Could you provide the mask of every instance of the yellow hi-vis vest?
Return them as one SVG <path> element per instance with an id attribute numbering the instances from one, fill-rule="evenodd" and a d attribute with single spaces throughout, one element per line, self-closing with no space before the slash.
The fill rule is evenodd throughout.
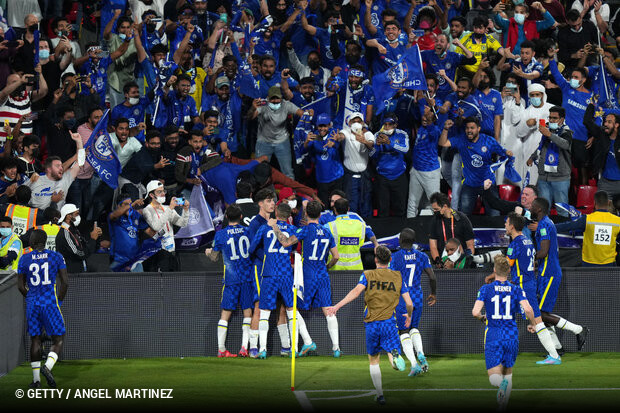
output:
<path id="1" fill-rule="evenodd" d="M 56 247 L 55 240 L 58 233 L 60 229 L 60 226 L 55 224 L 48 224 L 50 223 L 40 226 L 36 226 L 35 229 L 39 229 L 44 231 L 47 235 L 46 245 L 45 248 L 52 251 L 56 251 Z"/>
<path id="2" fill-rule="evenodd" d="M 12 219 L 13 228 L 13 232 L 19 236 L 24 235 L 30 228 L 35 227 L 38 209 L 20 205 L 12 204 L 8 204 L 5 215 Z"/>
<path id="3" fill-rule="evenodd" d="M 596 211 L 586 216 L 586 227 L 584 232 L 582 252 L 582 260 L 587 263 L 600 265 L 615 262 L 616 256 L 616 239 L 620 230 L 620 217 L 605 211 Z"/>
<path id="4" fill-rule="evenodd" d="M 336 219 L 328 224 L 331 232 L 336 242 L 337 249 L 340 257 L 336 265 L 332 269 L 337 271 L 352 270 L 363 270 L 363 266 L 361 258 L 360 249 L 364 242 L 365 236 L 366 224 L 358 219 L 354 219 L 346 215 L 338 215 Z"/>
<path id="5" fill-rule="evenodd" d="M 6 270 L 10 269 L 17 270 L 18 266 L 18 262 L 22 255 L 22 244 L 18 234 L 12 233 L 8 241 L 4 245 L 0 247 L 0 257 L 6 256 L 12 244 L 16 241 L 19 243 L 19 247 L 16 252 L 17 252 L 17 258 L 13 261 L 11 265 L 4 268 L 0 268 L 0 270 Z"/>

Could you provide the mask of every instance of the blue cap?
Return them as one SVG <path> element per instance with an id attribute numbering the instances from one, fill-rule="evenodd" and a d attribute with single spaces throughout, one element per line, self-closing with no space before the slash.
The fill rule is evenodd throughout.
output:
<path id="1" fill-rule="evenodd" d="M 328 125 L 331 123 L 331 119 L 328 113 L 323 113 L 319 115 L 317 119 L 317 125 Z"/>

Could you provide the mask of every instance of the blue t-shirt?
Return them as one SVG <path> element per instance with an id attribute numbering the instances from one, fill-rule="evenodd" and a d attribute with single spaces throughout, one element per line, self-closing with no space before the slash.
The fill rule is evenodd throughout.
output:
<path id="1" fill-rule="evenodd" d="M 315 38 L 318 39 L 319 45 L 319 50 L 321 57 L 322 66 L 327 68 L 331 70 L 335 67 L 335 60 L 331 48 L 331 36 L 327 29 L 320 27 L 315 26 L 316 30 Z M 338 37 L 337 43 L 341 54 L 343 55 L 345 51 L 344 48 L 344 42 L 338 34 L 334 34 Z"/>
<path id="2" fill-rule="evenodd" d="M 220 113 L 218 123 L 220 130 L 224 129 L 221 135 L 223 139 L 227 142 L 228 148 L 231 152 L 236 152 L 239 145 L 237 135 L 241 130 L 241 111 L 242 101 L 237 91 L 233 89 L 230 93 L 230 98 L 225 101 L 221 100 L 217 95 L 209 95 L 203 93 L 202 104 L 202 111 L 211 110 L 216 110 Z"/>
<path id="3" fill-rule="evenodd" d="M 105 98 L 108 87 L 108 78 L 107 74 L 108 68 L 113 62 L 109 55 L 101 59 L 96 64 L 91 57 L 81 66 L 80 71 L 81 75 L 89 76 L 92 85 L 95 90 L 95 92 L 101 96 L 101 106 L 105 108 Z"/>
<path id="4" fill-rule="evenodd" d="M 526 283 L 533 283 L 534 287 L 536 284 L 536 276 L 534 271 L 534 267 L 536 251 L 531 240 L 526 237 L 525 235 L 521 234 L 514 239 L 509 245 L 507 252 L 507 256 L 513 263 L 511 266 L 511 270 L 512 282 L 522 288 Z"/>
<path id="5" fill-rule="evenodd" d="M 401 249 L 392 254 L 392 260 L 389 266 L 390 269 L 400 272 L 403 280 L 415 306 L 421 306 L 423 295 L 421 284 L 421 275 L 425 268 L 432 268 L 429 258 L 424 252 L 413 249 Z M 404 301 L 401 296 L 402 305 Z"/>
<path id="6" fill-rule="evenodd" d="M 254 53 L 263 56 L 268 55 L 273 57 L 276 61 L 276 69 L 278 65 L 280 53 L 279 54 L 280 47 L 284 34 L 281 30 L 277 29 L 272 31 L 272 36 L 268 40 L 264 38 L 264 33 L 259 33 L 255 32 L 251 33 L 251 38 L 255 43 L 254 49 Z"/>
<path id="7" fill-rule="evenodd" d="M 293 250 L 293 246 L 285 247 L 280 243 L 271 227 L 265 225 L 260 227 L 251 242 L 250 249 L 252 253 L 262 242 L 264 255 L 261 273 L 262 277 L 293 277 L 293 272 L 290 255 Z M 282 221 L 278 221 L 277 224 L 280 230 L 287 236 L 293 235 L 297 232 L 297 228 Z"/>
<path id="8" fill-rule="evenodd" d="M 253 171 L 258 164 L 258 161 L 252 161 L 244 165 L 240 165 L 223 162 L 219 165 L 213 168 L 206 170 L 203 175 L 210 185 L 216 188 L 221 192 L 226 204 L 231 204 L 235 202 L 236 198 L 236 186 L 238 174 L 244 171 Z"/>
<path id="9" fill-rule="evenodd" d="M 421 53 L 422 62 L 426 63 L 426 69 L 427 73 L 433 73 L 437 74 L 441 69 L 445 70 L 446 74 L 450 79 L 455 80 L 456 70 L 465 56 L 459 53 L 447 51 L 446 56 L 442 59 L 436 54 L 434 50 L 423 50 Z M 439 98 L 443 99 L 448 95 L 453 92 L 451 87 L 443 77 L 437 76 L 439 85 L 436 93 Z"/>
<path id="10" fill-rule="evenodd" d="M 494 134 L 494 120 L 497 115 L 503 115 L 503 101 L 500 92 L 491 88 L 488 94 L 483 93 L 481 90 L 477 90 L 472 94 L 477 103 L 482 115 L 481 132 L 493 136 Z"/>
<path id="11" fill-rule="evenodd" d="M 550 243 L 548 254 L 545 258 L 538 260 L 538 276 L 553 276 L 557 278 L 561 276 L 561 270 L 559 258 L 559 249 L 557 239 L 557 231 L 555 225 L 547 215 L 543 219 L 538 222 L 538 226 L 535 234 L 536 246 L 537 250 L 540 250 L 542 240 L 549 240 Z"/>
<path id="12" fill-rule="evenodd" d="M 402 39 L 397 41 L 397 47 L 392 47 L 380 30 L 377 34 L 379 37 L 375 40 L 386 49 L 386 54 L 382 54 L 377 51 L 375 58 L 372 62 L 372 68 L 375 75 L 386 71 L 391 67 L 396 65 L 398 60 L 407 51 L 407 38 L 403 42 Z"/>
<path id="13" fill-rule="evenodd" d="M 267 220 L 257 213 L 251 220 L 248 226 L 248 236 L 251 242 L 262 226 L 264 226 L 267 224 Z M 264 249 L 262 244 L 258 244 L 251 252 L 254 258 L 254 264 L 259 266 L 259 271 L 264 257 Z"/>
<path id="14" fill-rule="evenodd" d="M 417 136 L 412 153 L 412 167 L 418 171 L 427 172 L 437 170 L 440 166 L 438 159 L 438 155 L 437 146 L 439 138 L 441 134 L 441 130 L 435 123 L 428 126 L 420 126 L 417 131 Z"/>
<path id="15" fill-rule="evenodd" d="M 145 111 L 147 107 L 151 102 L 148 97 L 144 96 L 140 98 L 140 102 L 135 105 L 129 106 L 125 106 L 124 102 L 114 107 L 110 113 L 111 123 L 114 124 L 117 119 L 121 118 L 125 118 L 129 120 L 129 126 L 130 128 L 139 126 L 138 124 L 145 121 Z"/>
<path id="16" fill-rule="evenodd" d="M 518 340 L 518 331 L 515 316 L 520 313 L 520 302 L 527 299 L 525 293 L 519 286 L 512 284 L 508 281 L 495 281 L 490 284 L 482 286 L 478 292 L 477 297 L 477 301 L 483 301 L 486 311 L 487 323 L 486 342 L 492 342 L 508 340 Z"/>
<path id="17" fill-rule="evenodd" d="M 223 229 L 216 232 L 213 244 L 213 250 L 221 252 L 222 254 L 224 266 L 224 277 L 223 281 L 224 285 L 238 284 L 244 282 L 251 282 L 254 278 L 251 270 L 252 262 L 249 251 L 250 245 L 250 239 L 248 236 L 248 228 L 238 224 L 239 225 L 230 225 Z"/>
<path id="18" fill-rule="evenodd" d="M 404 131 L 399 129 L 395 129 L 392 135 L 389 137 L 390 141 L 386 144 L 377 144 L 376 142 L 371 151 L 371 156 L 377 160 L 377 172 L 381 175 L 390 180 L 394 180 L 401 176 L 406 170 L 406 164 L 404 158 L 409 149 L 409 139 L 408 134 Z M 381 132 L 374 135 L 376 139 Z"/>
<path id="19" fill-rule="evenodd" d="M 616 157 L 614 153 L 614 141 L 611 141 L 605 164 L 602 175 L 605 179 L 613 181 L 620 181 L 620 169 L 617 162 Z"/>
<path id="20" fill-rule="evenodd" d="M 473 187 L 482 187 L 486 179 L 490 179 L 495 182 L 494 174 L 490 167 L 492 163 L 492 154 L 505 155 L 506 151 L 495 139 L 487 135 L 480 133 L 477 141 L 473 142 L 461 135 L 449 139 L 451 146 L 458 150 L 462 158 L 463 166 L 464 184 Z"/>
<path id="21" fill-rule="evenodd" d="M 565 123 L 573 132 L 573 139 L 581 141 L 587 141 L 588 137 L 588 133 L 583 121 L 587 106 L 591 103 L 592 93 L 579 91 L 571 87 L 569 82 L 562 76 L 557 67 L 557 62 L 552 59 L 549 64 L 550 69 L 555 81 L 561 89 L 563 102 L 562 107 L 566 110 Z"/>
<path id="22" fill-rule="evenodd" d="M 294 235 L 302 242 L 302 254 L 304 278 L 317 278 L 328 277 L 326 261 L 330 249 L 336 246 L 335 240 L 329 231 L 319 224 L 314 223 L 311 223 L 298 229 Z"/>
<path id="23" fill-rule="evenodd" d="M 180 98 L 175 90 L 173 90 L 168 93 L 167 99 L 165 99 L 168 112 L 168 122 L 178 127 L 184 127 L 184 124 L 191 122 L 193 118 L 199 116 L 196 106 L 196 103 L 192 96 L 189 95 L 184 98 Z"/>
<path id="24" fill-rule="evenodd" d="M 35 250 L 25 254 L 19 260 L 17 272 L 24 275 L 28 291 L 26 297 L 26 302 L 30 304 L 47 305 L 57 305 L 56 286 L 56 278 L 59 270 L 66 269 L 65 261 L 62 255 L 56 252 L 45 249 L 41 251 Z"/>

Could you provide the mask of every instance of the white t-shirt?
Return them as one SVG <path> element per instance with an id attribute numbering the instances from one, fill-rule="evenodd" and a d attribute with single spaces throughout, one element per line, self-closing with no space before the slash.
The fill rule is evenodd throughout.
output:
<path id="1" fill-rule="evenodd" d="M 599 13 L 602 19 L 607 23 L 609 23 L 610 17 L 610 8 L 608 4 L 603 4 L 599 10 Z M 575 0 L 572 5 L 570 9 L 575 9 L 581 13 L 584 9 L 583 4 L 581 0 Z M 594 9 L 593 7 L 589 13 L 589 17 L 593 24 L 597 25 L 597 22 Z"/>
<path id="2" fill-rule="evenodd" d="M 344 143 L 344 157 L 343 164 L 346 169 L 352 172 L 364 172 L 367 168 L 369 154 L 369 150 L 367 146 L 357 141 L 356 138 L 348 128 L 341 131 L 345 137 Z M 369 141 L 375 142 L 375 136 L 370 132 L 368 131 L 364 133 L 364 138 Z"/>
<path id="3" fill-rule="evenodd" d="M 58 210 L 65 204 L 66 197 L 69 188 L 75 179 L 72 175 L 71 170 L 66 170 L 61 179 L 57 181 L 51 179 L 46 176 L 47 175 L 41 176 L 34 184 L 30 179 L 24 184 L 31 188 L 32 193 L 30 202 L 30 206 L 42 209 L 49 207 L 51 203 L 51 197 L 54 193 L 62 190 L 65 196 L 62 200 L 57 203 Z"/>

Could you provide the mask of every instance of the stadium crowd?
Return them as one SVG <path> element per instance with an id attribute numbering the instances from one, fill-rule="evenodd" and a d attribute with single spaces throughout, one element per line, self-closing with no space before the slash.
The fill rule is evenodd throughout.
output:
<path id="1" fill-rule="evenodd" d="M 253 197 L 263 188 L 277 188 L 279 201 L 291 205 L 294 226 L 306 223 L 305 201 L 318 200 L 331 215 L 335 194 L 348 200 L 349 209 L 362 217 L 417 217 L 427 207 L 432 240 L 442 238 L 439 248 L 431 242 L 431 261 L 439 266 L 455 251 L 473 250 L 471 228 L 455 234 L 454 215 L 461 226 L 471 214 L 503 215 L 516 208 L 528 217 L 531 193 L 548 200 L 554 214 L 556 202 L 594 209 L 593 193 L 603 189 L 615 203 L 620 197 L 619 131 L 617 49 L 620 31 L 617 8 L 601 0 L 472 0 L 102 0 L 68 1 L 0 0 L 0 151 L 0 212 L 11 218 L 12 233 L 2 232 L 1 268 L 15 268 L 34 228 L 48 233 L 48 245 L 62 253 L 71 273 L 88 270 L 85 259 L 100 248 L 110 248 L 111 269 L 125 269 L 145 243 L 152 243 L 159 252 L 132 270 L 178 270 L 173 229 L 189 224 L 189 201 L 194 186 L 207 186 L 227 205 L 238 202 L 244 212 L 259 213 Z M 391 87 L 413 76 L 420 77 L 415 88 L 380 88 L 376 82 L 386 77 Z M 452 249 L 441 258 L 446 240 Z M 446 236 L 446 225 L 452 224 L 452 236 Z M 210 198 L 211 214 L 218 215 Z"/>

